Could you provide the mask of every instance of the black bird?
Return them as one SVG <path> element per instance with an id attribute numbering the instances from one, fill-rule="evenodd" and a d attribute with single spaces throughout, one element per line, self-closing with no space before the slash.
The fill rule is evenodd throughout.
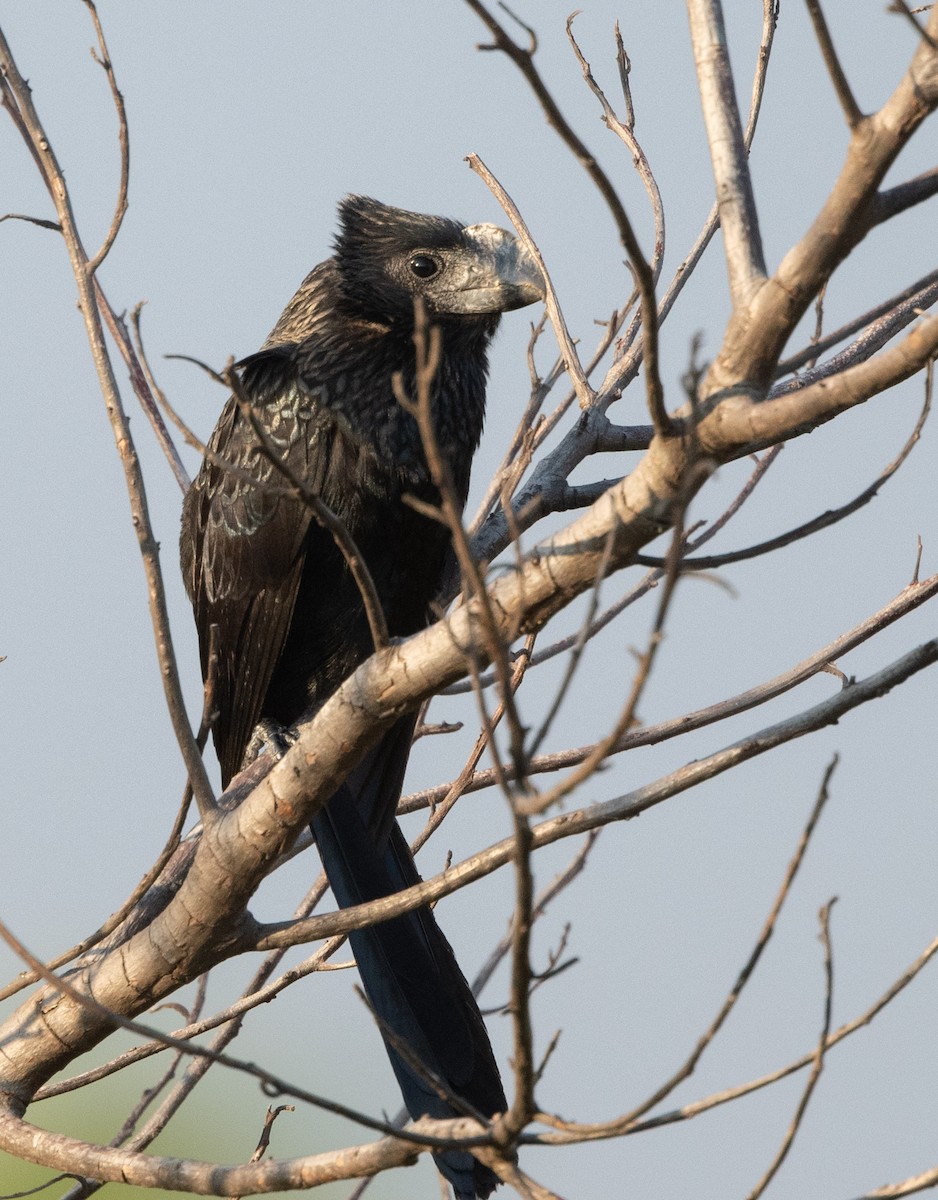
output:
<path id="1" fill-rule="evenodd" d="M 435 431 L 462 504 L 483 425 L 488 346 L 502 313 L 543 297 L 543 280 L 527 253 L 509 233 L 490 225 L 472 226 L 392 208 L 363 196 L 343 200 L 334 255 L 310 272 L 259 352 L 239 363 L 244 394 L 284 464 L 343 521 L 370 570 L 391 636 L 407 636 L 425 627 L 452 553 L 445 527 L 405 503 L 405 495 L 438 504 L 415 421 L 395 399 L 391 377 L 400 372 L 408 395 L 415 396 L 414 302 L 419 297 L 442 337 L 442 356 L 430 392 Z M 286 494 L 290 484 L 259 448 L 256 432 L 233 396 L 227 403 L 209 443 L 210 451 L 184 501 L 181 543 L 182 570 L 198 628 L 204 674 L 212 625 L 217 627 L 214 738 L 225 785 L 240 768 L 257 723 L 289 726 L 318 708 L 371 652 L 373 645 L 362 597 L 345 559 L 303 500 Z M 387 1050 L 411 1116 L 449 1117 L 473 1110 L 486 1117 L 506 1109 L 505 1097 L 481 1016 L 450 947 L 428 907 L 350 936 L 366 993 L 385 1030 Z M 364 758 L 312 825 L 336 901 L 343 907 L 393 893 L 420 878 L 395 818 L 415 717 L 403 717 Z M 442 1153 L 435 1160 L 461 1200 L 489 1196 L 498 1178 L 468 1153 Z M 395 1039 L 427 1070 L 422 1073 L 395 1048 Z M 449 1100 L 427 1079 L 427 1071 L 441 1081 Z"/>

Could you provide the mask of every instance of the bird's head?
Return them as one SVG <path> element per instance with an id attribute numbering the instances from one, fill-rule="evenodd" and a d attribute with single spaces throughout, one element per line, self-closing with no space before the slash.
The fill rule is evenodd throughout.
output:
<path id="1" fill-rule="evenodd" d="M 422 298 L 431 316 L 465 318 L 489 316 L 533 303 L 545 296 L 544 279 L 530 255 L 511 234 L 489 223 L 466 227 L 453 220 L 401 210 L 362 196 L 347 196 L 339 206 L 340 230 L 335 243 L 335 261 L 346 300 L 363 311 L 384 318 L 392 315 L 406 321 L 412 320 L 414 299 Z"/>

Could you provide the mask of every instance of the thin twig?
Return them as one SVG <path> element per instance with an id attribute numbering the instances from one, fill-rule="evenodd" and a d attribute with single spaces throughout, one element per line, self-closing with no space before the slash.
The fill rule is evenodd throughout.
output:
<path id="1" fill-rule="evenodd" d="M 93 0 L 83 0 L 90 12 L 95 29 L 101 56 L 92 55 L 106 73 L 119 124 L 120 176 L 114 214 L 102 245 L 87 263 L 87 270 L 92 274 L 97 271 L 112 247 L 120 230 L 128 205 L 129 165 L 129 133 L 124 98 L 117 84 L 112 62 L 106 43 L 102 26 Z"/>
<path id="2" fill-rule="evenodd" d="M 915 318 L 916 310 L 928 308 L 938 300 L 938 270 L 934 270 L 902 291 L 857 317 L 826 336 L 779 362 L 775 378 L 781 378 L 803 367 L 814 358 L 861 330 L 872 332 L 875 327 L 885 324 L 888 337 Z M 854 343 L 851 361 L 855 359 L 857 351 L 869 342 L 869 336 Z"/>
<path id="3" fill-rule="evenodd" d="M 682 1068 L 646 1102 L 630 1115 L 634 1119 L 655 1107 L 681 1082 L 693 1072 L 703 1052 L 719 1031 L 735 1006 L 745 986 L 753 974 L 769 941 L 773 935 L 782 909 L 787 899 L 829 796 L 830 781 L 839 760 L 836 754 L 827 767 L 813 807 L 793 856 L 787 867 L 782 883 L 751 954 L 739 974 L 722 1007 Z"/>
<path id="4" fill-rule="evenodd" d="M 187 717 L 168 618 L 165 591 L 159 559 L 159 545 L 152 532 L 143 477 L 113 371 L 101 323 L 101 313 L 87 255 L 78 232 L 67 184 L 32 100 L 31 91 L 19 71 L 4 36 L 0 30 L 0 70 L 4 106 L 16 108 L 15 122 L 25 138 L 55 205 L 80 298 L 80 304 L 93 359 L 124 472 L 134 526 L 147 580 L 151 617 L 167 707 L 203 821 L 210 819 L 215 810 L 214 793 Z"/>
<path id="5" fill-rule="evenodd" d="M 632 249 L 637 247 L 630 223 L 615 188 L 590 151 L 570 126 L 536 68 L 533 57 L 536 47 L 536 40 L 527 49 L 516 43 L 480 0 L 465 0 L 469 6 L 488 28 L 493 37 L 494 48 L 504 52 L 518 68 L 540 103 L 548 122 L 584 169 L 610 210 L 626 253 L 632 258 Z M 634 257 L 642 258 L 639 251 Z"/>
<path id="6" fill-rule="evenodd" d="M 632 154 L 652 202 L 655 230 L 654 265 L 645 258 L 631 224 L 621 204 L 612 212 L 640 295 L 647 405 L 656 433 L 663 437 L 673 436 L 675 428 L 666 410 L 660 374 L 658 346 L 658 318 L 655 284 L 663 257 L 665 241 L 664 211 L 657 185 L 631 129 L 620 121 L 594 78 L 589 64 L 582 53 L 572 31 L 572 25 L 577 13 L 573 13 L 566 21 L 566 33 L 587 85 L 603 106 L 603 118 L 607 126 L 623 140 Z M 622 63 L 625 54 L 617 26 L 617 47 Z"/>
<path id="7" fill-rule="evenodd" d="M 829 795 L 829 784 L 838 761 L 836 755 L 827 768 L 810 814 L 767 917 L 750 953 L 716 1015 L 698 1040 L 687 1059 L 641 1103 L 623 1115 L 603 1123 L 594 1123 L 582 1127 L 594 1135 L 610 1136 L 616 1133 L 625 1133 L 650 1111 L 658 1106 L 683 1082 L 693 1074 L 703 1055 L 726 1023 L 747 984 L 752 977 L 776 928 L 779 917 L 789 895 Z M 551 1121 L 553 1127 L 571 1130 L 579 1127 L 554 1116 Z"/>
<path id="8" fill-rule="evenodd" d="M 610 530 L 606 540 L 606 549 L 599 562 L 594 585 L 590 592 L 587 610 L 568 659 L 563 677 L 555 691 L 548 709 L 537 731 L 530 740 L 528 747 L 528 756 L 533 758 L 544 741 L 571 686 L 592 630 L 598 608 L 602 585 L 608 566 L 615 530 Z"/>
<path id="9" fill-rule="evenodd" d="M 416 854 L 426 843 L 464 793 L 468 784 L 474 777 L 478 762 L 486 748 L 491 746 L 494 733 L 506 711 L 504 701 L 500 700 L 494 710 L 487 717 L 461 771 L 447 788 L 445 793 L 432 807 L 431 814 L 424 827 L 411 844 L 411 853 Z M 514 662 L 509 685 L 512 694 L 517 692 L 528 666 L 536 635 L 529 635 L 522 650 Z M 495 774 L 504 774 L 504 768 Z"/>
<path id="10" fill-rule="evenodd" d="M 742 505 L 751 495 L 781 451 L 782 445 L 777 445 L 758 458 L 753 473 L 721 516 L 694 537 L 689 537 L 682 549 L 682 568 L 688 560 L 687 556 L 714 537 L 739 510 Z M 638 554 L 634 560 L 638 564 L 651 566 L 652 570 L 620 599 L 592 621 L 585 637 L 591 640 L 627 608 L 636 602 L 656 586 L 664 574 L 665 560 Z M 562 638 L 532 655 L 531 665 L 536 666 L 576 646 L 582 635 L 578 633 Z M 469 690 L 466 682 L 458 682 L 445 689 L 444 694 L 454 695 Z M 480 676 L 480 683 L 487 688 L 495 679 L 490 671 Z M 691 529 L 686 535 L 695 532 Z"/>
<path id="11" fill-rule="evenodd" d="M 396 400 L 416 421 L 431 478 L 439 496 L 439 516 L 448 528 L 461 575 L 470 594 L 479 604 L 481 631 L 487 655 L 495 668 L 509 726 L 512 756 L 519 780 L 524 776 L 523 728 L 515 705 L 506 650 L 513 637 L 502 638 L 495 620 L 482 569 L 473 556 L 462 518 L 462 511 L 449 465 L 437 441 L 432 408 L 432 384 L 438 368 L 441 344 L 439 330 L 428 325 L 425 306 L 418 298 L 415 302 L 414 342 L 416 355 L 415 398 L 407 397 L 401 376 L 394 375 L 393 383 Z M 466 660 L 473 668 L 473 656 L 470 652 Z"/>
<path id="12" fill-rule="evenodd" d="M 538 1114 L 539 1118 L 556 1130 L 537 1139 L 546 1144 L 566 1144 L 641 1133 L 690 1120 L 723 1105 L 753 1094 L 812 1065 L 818 1052 L 816 1048 L 770 1073 L 701 1098 L 659 1115 L 641 1120 L 624 1130 L 604 1124 L 597 1127 L 601 1132 L 592 1132 L 594 1127 L 587 1125 L 574 1126 L 570 1131 L 564 1129 L 565 1122 L 560 1122 L 549 1114 Z M 852 1020 L 831 1032 L 826 1040 L 825 1053 L 870 1023 L 895 1000 L 897 996 L 915 980 L 921 972 L 938 954 L 938 938 L 935 938 L 908 968 L 865 1010 Z M 861 1199 L 869 1200 L 873 1197 L 908 1194 L 901 1192 L 892 1193 L 887 1190 Z"/>
<path id="13" fill-rule="evenodd" d="M 819 0 L 805 0 L 808 11 L 823 58 L 848 125 L 851 131 L 859 125 L 864 116 L 856 101 L 839 59 Z"/>
<path id="14" fill-rule="evenodd" d="M 776 0 L 763 0 L 763 21 L 760 43 L 751 91 L 749 112 L 743 140 L 747 153 L 752 144 L 758 123 L 777 22 Z M 719 225 L 719 206 L 715 201 L 695 241 L 675 273 L 658 306 L 658 324 L 663 324 L 695 269 Z M 642 345 L 633 345 L 634 329 L 623 340 L 616 358 L 600 388 L 601 404 L 607 399 L 615 399 L 620 392 L 636 375 L 642 359 Z"/>
<path id="15" fill-rule="evenodd" d="M 140 1099 L 128 1115 L 121 1128 L 109 1144 L 116 1147 L 127 1144 L 132 1137 L 139 1121 L 146 1109 L 163 1090 L 171 1083 L 184 1056 L 177 1050 L 162 1077 L 154 1084 L 147 1087 L 143 1092 Z M 189 1024 L 194 1023 L 201 1014 L 207 990 L 208 973 L 199 978 L 196 994 L 191 1008 L 187 1011 L 180 1005 L 162 1005 L 163 1008 L 181 1009 L 184 1017 Z"/>
<path id="16" fill-rule="evenodd" d="M 530 821 L 520 803 L 513 807 L 515 898 L 512 928 L 510 1009 L 513 1033 L 513 1049 L 512 1064 L 515 1087 L 509 1110 L 500 1122 L 509 1133 L 509 1140 L 513 1141 L 533 1118 L 536 1108 L 534 1093 L 535 1076 L 530 998 L 532 974 L 530 948 L 533 920 L 534 893 L 531 858 L 534 846 Z"/>
<path id="17" fill-rule="evenodd" d="M 62 226 L 57 222 L 24 214 L 10 212 L 0 216 L 0 223 L 9 220 L 18 220 L 57 232 L 62 233 Z"/>
<path id="18" fill-rule="evenodd" d="M 518 209 L 506 191 L 477 154 L 469 154 L 466 159 L 471 169 L 482 178 L 502 207 L 514 226 L 520 241 L 536 264 L 545 282 L 545 305 L 569 376 L 583 408 L 591 407 L 594 397 L 594 393 L 581 364 L 572 338 L 562 313 L 556 293 L 544 260 Z"/>
<path id="19" fill-rule="evenodd" d="M 593 830 L 587 836 L 569 863 L 537 897 L 533 905 L 531 915 L 532 923 L 537 921 L 546 912 L 549 905 L 584 869 L 590 852 L 599 836 L 601 830 Z M 500 963 L 511 949 L 513 920 L 507 934 L 498 943 L 475 977 L 472 983 L 473 994 L 478 997 Z"/>
<path id="20" fill-rule="evenodd" d="M 639 701 L 650 677 L 663 637 L 664 625 L 679 577 L 684 535 L 684 508 L 674 518 L 671 552 L 664 574 L 664 584 L 659 601 L 652 630 L 645 651 L 639 656 L 639 664 L 626 702 L 610 732 L 598 741 L 588 756 L 560 782 L 547 792 L 526 802 L 525 811 L 541 813 L 570 793 L 598 769 L 611 749 L 633 724 Z M 695 490 L 692 480 L 687 481 L 687 496 L 693 495 Z"/>
<path id="21" fill-rule="evenodd" d="M 187 491 L 191 480 L 168 430 L 149 384 L 151 373 L 142 366 L 127 330 L 124 317 L 115 312 L 104 292 L 96 275 L 94 281 L 95 291 L 103 318 L 128 369 L 131 385 L 139 403 L 152 428 L 183 494 Z"/>
<path id="22" fill-rule="evenodd" d="M 704 708 L 658 723 L 629 731 L 609 751 L 610 755 L 645 745 L 654 745 L 750 710 L 783 694 L 824 670 L 828 664 L 842 657 L 938 594 L 938 574 L 925 580 L 911 584 L 876 613 L 782 674 L 730 698 Z M 531 775 L 562 769 L 583 761 L 595 748 L 595 743 L 535 758 L 527 765 Z M 409 812 L 433 803 L 450 786 L 446 784 L 404 797 L 399 811 Z M 473 792 L 491 786 L 494 781 L 490 771 L 476 772 L 464 791 Z"/>
<path id="23" fill-rule="evenodd" d="M 822 1028 L 809 1075 L 791 1123 L 773 1160 L 756 1186 L 749 1194 L 746 1200 L 759 1200 L 777 1173 L 788 1153 L 801 1126 L 805 1113 L 822 1071 L 831 1028 L 833 988 L 833 969 L 829 922 L 831 908 L 837 898 L 833 898 L 820 910 L 819 917 L 821 928 L 820 938 L 823 947 L 825 978 L 825 996 Z"/>
<path id="24" fill-rule="evenodd" d="M 913 11 L 904 0 L 894 0 L 886 7 L 886 11 L 896 13 L 905 17 L 922 41 L 933 49 L 938 50 L 938 43 L 927 30 L 922 28 L 915 19 Z M 929 5 L 916 10 L 918 12 L 927 11 L 934 6 Z"/>

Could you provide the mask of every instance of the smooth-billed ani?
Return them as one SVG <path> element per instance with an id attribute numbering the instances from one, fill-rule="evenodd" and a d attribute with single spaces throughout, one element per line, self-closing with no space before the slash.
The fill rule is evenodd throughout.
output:
<path id="1" fill-rule="evenodd" d="M 409 636 L 425 626 L 451 551 L 446 527 L 404 503 L 405 495 L 438 504 L 415 421 L 395 399 L 391 377 L 400 372 L 407 394 L 415 395 L 414 301 L 419 297 L 442 337 L 442 355 L 430 392 L 436 439 L 445 455 L 462 504 L 468 490 L 471 460 L 482 433 L 488 346 L 502 313 L 543 297 L 543 281 L 529 256 L 510 234 L 491 225 L 464 227 L 454 221 L 402 211 L 353 195 L 342 202 L 334 255 L 311 271 L 259 352 L 239 363 L 244 395 L 284 464 L 342 520 L 370 570 L 391 636 Z M 208 668 L 210 629 L 217 626 L 213 735 L 225 785 L 241 767 L 253 731 L 260 721 L 288 726 L 317 709 L 373 650 L 362 596 L 336 543 L 258 445 L 257 435 L 234 397 L 228 401 L 209 443 L 210 451 L 184 501 L 181 543 L 182 568 L 198 627 L 204 673 Z M 385 1043 L 410 1115 L 451 1116 L 474 1110 L 486 1117 L 505 1109 L 505 1098 L 481 1015 L 453 955 L 428 908 L 350 935 L 366 994 L 389 1036 Z M 392 893 L 417 881 L 417 870 L 395 818 L 415 717 L 400 719 L 366 756 L 312 824 L 336 901 L 343 907 Z M 489 1196 L 498 1179 L 468 1153 L 442 1153 L 436 1162 L 462 1200 Z M 395 1038 L 442 1083 L 452 1099 L 447 1101 L 394 1047 Z"/>

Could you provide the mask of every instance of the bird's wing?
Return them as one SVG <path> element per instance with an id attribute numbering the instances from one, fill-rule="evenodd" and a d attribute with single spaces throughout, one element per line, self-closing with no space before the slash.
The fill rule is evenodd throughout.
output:
<path id="1" fill-rule="evenodd" d="M 210 627 L 216 625 L 220 656 L 213 669 L 216 721 L 213 732 L 225 784 L 238 770 L 287 636 L 307 554 L 312 516 L 307 503 L 289 492 L 290 481 L 258 447 L 258 439 L 233 396 L 216 426 L 203 467 L 186 497 L 183 513 L 182 564 L 199 631 L 204 677 L 209 674 Z M 308 395 L 300 393 L 287 349 L 277 348 L 252 357 L 245 375 L 245 391 L 262 410 L 260 417 L 283 464 L 313 492 L 320 490 L 330 457 L 331 432 Z"/>

